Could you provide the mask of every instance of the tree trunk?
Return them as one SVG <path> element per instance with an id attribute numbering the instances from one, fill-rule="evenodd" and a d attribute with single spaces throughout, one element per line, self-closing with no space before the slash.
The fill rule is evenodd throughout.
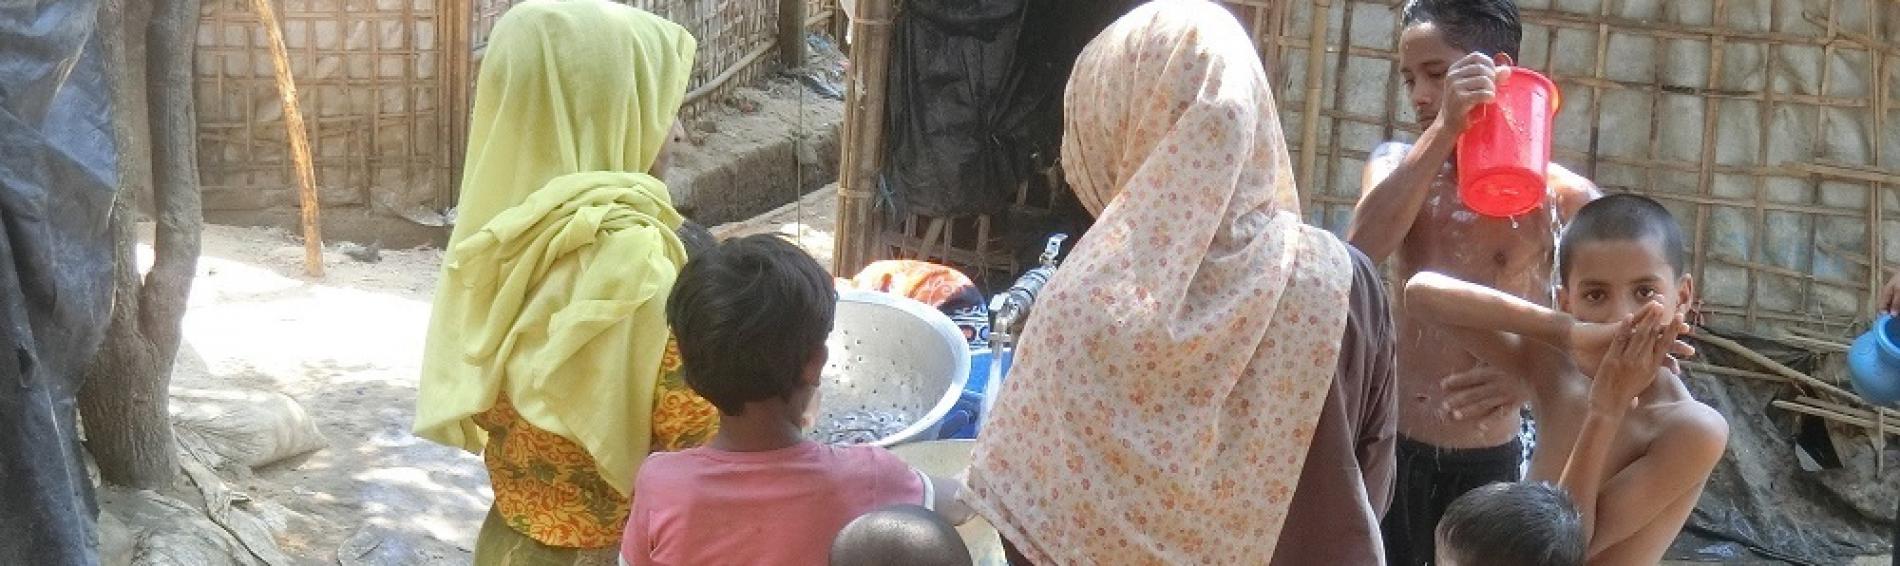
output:
<path id="1" fill-rule="evenodd" d="M 196 126 L 192 85 L 192 56 L 199 18 L 198 0 L 154 0 L 149 19 L 126 12 L 124 29 L 118 30 L 120 45 L 108 49 L 119 80 L 113 89 L 121 164 L 121 184 L 112 213 L 116 267 L 113 314 L 102 349 L 90 368 L 79 400 L 89 447 L 106 482 L 138 488 L 157 489 L 171 486 L 178 476 L 177 454 L 168 409 L 169 381 L 181 339 L 181 324 L 200 248 L 202 221 L 196 154 Z M 154 268 L 141 279 L 136 261 L 137 229 L 136 194 L 149 173 L 157 212 Z"/>

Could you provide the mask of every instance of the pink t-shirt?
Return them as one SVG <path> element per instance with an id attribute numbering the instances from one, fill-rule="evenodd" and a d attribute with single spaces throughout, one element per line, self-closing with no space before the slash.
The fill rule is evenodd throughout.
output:
<path id="1" fill-rule="evenodd" d="M 847 522 L 869 511 L 893 504 L 924 504 L 925 480 L 918 472 L 883 448 L 866 446 L 832 446 L 809 441 L 788 448 L 763 452 L 730 452 L 701 447 L 678 452 L 652 454 L 642 466 L 635 485 L 632 511 L 622 546 L 623 559 L 630 565 L 825 564 L 831 542 Z"/>

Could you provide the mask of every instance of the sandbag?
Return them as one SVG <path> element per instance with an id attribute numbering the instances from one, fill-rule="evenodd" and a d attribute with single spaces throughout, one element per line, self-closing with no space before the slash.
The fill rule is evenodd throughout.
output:
<path id="1" fill-rule="evenodd" d="M 233 389 L 229 390 L 175 392 L 172 398 L 171 413 L 181 445 L 212 467 L 221 468 L 240 466 L 244 469 L 257 468 L 327 447 L 327 441 L 300 404 L 286 396 L 274 392 Z M 207 450 L 213 458 L 198 453 Z"/>

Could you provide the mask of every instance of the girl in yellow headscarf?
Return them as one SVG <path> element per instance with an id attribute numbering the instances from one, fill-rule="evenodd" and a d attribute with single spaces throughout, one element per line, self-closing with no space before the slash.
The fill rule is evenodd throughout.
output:
<path id="1" fill-rule="evenodd" d="M 601 0 L 530 0 L 511 9 L 495 24 L 478 82 L 458 219 L 449 243 L 424 357 L 415 431 L 424 438 L 484 455 L 496 496 L 474 551 L 476 564 L 612 564 L 629 508 L 630 483 L 648 451 L 678 449 L 705 441 L 717 422 L 713 408 L 682 385 L 664 317 L 664 302 L 686 254 L 675 231 L 683 222 L 653 169 L 682 103 L 697 44 L 685 29 L 650 13 Z"/>

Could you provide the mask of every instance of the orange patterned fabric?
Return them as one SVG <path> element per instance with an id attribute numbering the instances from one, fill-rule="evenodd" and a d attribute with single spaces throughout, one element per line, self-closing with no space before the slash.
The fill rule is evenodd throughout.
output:
<path id="1" fill-rule="evenodd" d="M 856 289 L 872 290 L 904 296 L 935 307 L 940 307 L 966 293 L 974 290 L 974 283 L 963 273 L 947 266 L 917 260 L 881 260 L 868 265 L 851 282 Z M 982 302 L 979 295 L 977 301 Z"/>
<path id="2" fill-rule="evenodd" d="M 474 420 L 492 436 L 483 454 L 495 493 L 495 509 L 509 527 L 545 545 L 574 548 L 602 548 L 618 546 L 629 511 L 629 498 L 618 493 L 600 476 L 596 464 L 575 441 L 538 429 L 523 420 L 503 395 L 490 410 L 477 415 Z M 653 451 L 673 451 L 698 446 L 711 438 L 718 427 L 718 413 L 711 404 L 691 391 L 681 377 L 677 345 L 669 341 L 655 390 L 651 446 Z"/>

